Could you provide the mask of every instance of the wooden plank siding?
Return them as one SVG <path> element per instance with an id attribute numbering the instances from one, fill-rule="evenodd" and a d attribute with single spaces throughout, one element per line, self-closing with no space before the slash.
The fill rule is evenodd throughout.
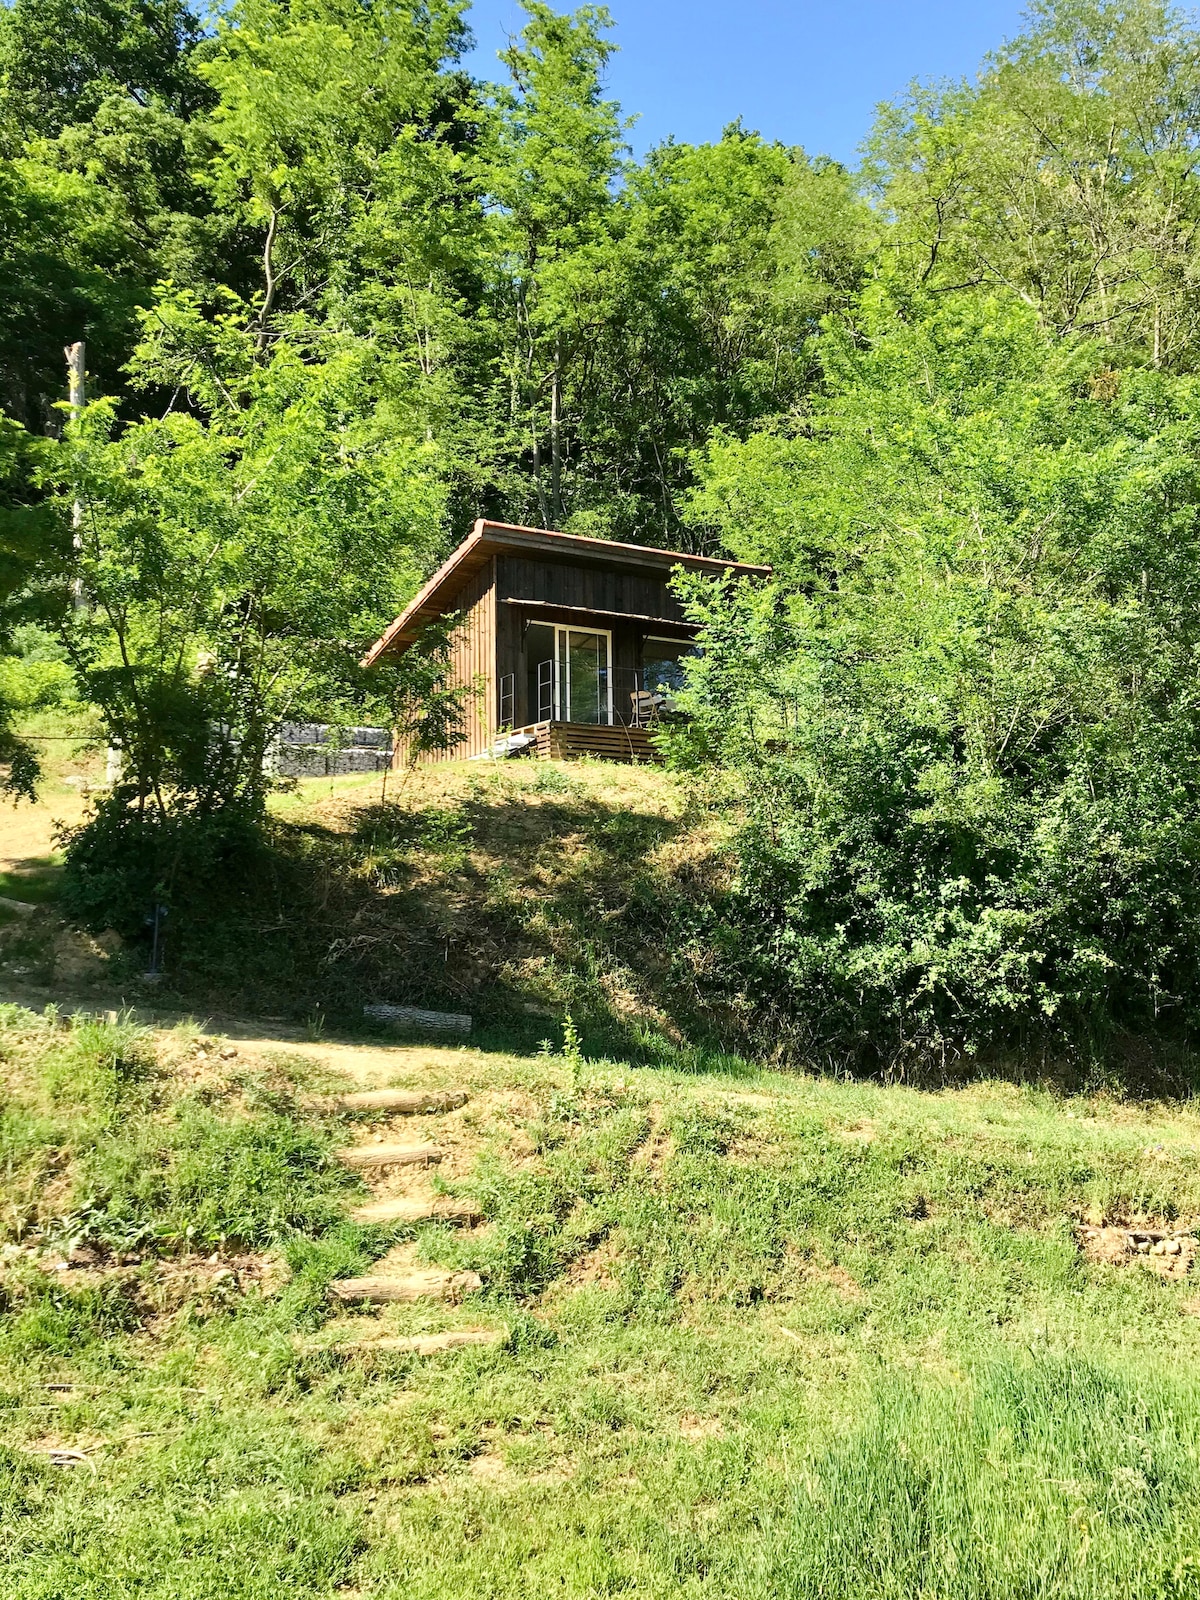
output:
<path id="1" fill-rule="evenodd" d="M 670 572 L 652 573 L 554 558 L 501 554 L 496 557 L 496 592 L 499 600 L 516 599 L 593 611 L 654 618 L 681 623 L 685 622 L 684 612 L 669 586 Z"/>
<path id="2" fill-rule="evenodd" d="M 418 637 L 424 621 L 458 611 L 462 618 L 451 639 L 450 686 L 468 691 L 461 725 L 466 739 L 452 750 L 423 753 L 422 764 L 488 755 L 500 727 L 501 686 L 512 678 L 513 700 L 504 704 L 509 726 L 535 736 L 530 753 L 563 758 L 588 754 L 616 761 L 645 762 L 658 759 L 645 729 L 632 726 L 647 638 L 687 639 L 696 635 L 670 585 L 676 564 L 705 572 L 759 575 L 769 570 L 546 532 L 481 523 L 415 598 L 364 660 L 368 663 L 384 651 L 402 651 Z M 525 635 L 534 622 L 610 633 L 613 725 L 538 720 L 539 707 L 531 702 Z M 397 739 L 394 765 L 405 766 L 408 753 Z"/>
<path id="3" fill-rule="evenodd" d="M 470 576 L 447 609 L 462 612 L 462 619 L 451 637 L 449 686 L 468 690 L 461 726 L 467 739 L 449 750 L 425 752 L 419 759 L 421 765 L 463 759 L 484 753 L 492 741 L 496 720 L 495 647 L 496 631 L 495 557 Z M 404 768 L 409 755 L 402 740 L 396 740 L 393 768 Z"/>

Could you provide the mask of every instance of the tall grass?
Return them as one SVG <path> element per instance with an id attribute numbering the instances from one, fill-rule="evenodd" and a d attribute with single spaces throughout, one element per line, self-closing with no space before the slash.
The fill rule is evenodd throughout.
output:
<path id="1" fill-rule="evenodd" d="M 869 1416 L 844 1439 L 811 1461 L 785 1519 L 771 1527 L 758 1559 L 746 1565 L 742 1578 L 756 1592 L 803 1600 L 1015 1600 L 1015 1596 L 1059 1600 L 1156 1600 L 1200 1592 L 1200 1392 L 1193 1382 L 1139 1373 L 1136 1377 L 1077 1356 L 992 1361 L 969 1380 L 948 1386 L 880 1373 Z"/>

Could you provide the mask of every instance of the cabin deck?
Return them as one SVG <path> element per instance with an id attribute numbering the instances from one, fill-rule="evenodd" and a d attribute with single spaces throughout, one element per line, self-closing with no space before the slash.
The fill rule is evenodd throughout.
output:
<path id="1" fill-rule="evenodd" d="M 606 760 L 630 764 L 656 764 L 662 759 L 651 741 L 647 729 L 616 724 L 602 725 L 560 721 L 544 721 L 514 729 L 514 735 L 532 736 L 533 742 L 528 748 L 529 753 L 543 758 L 570 759 L 588 755 Z"/>

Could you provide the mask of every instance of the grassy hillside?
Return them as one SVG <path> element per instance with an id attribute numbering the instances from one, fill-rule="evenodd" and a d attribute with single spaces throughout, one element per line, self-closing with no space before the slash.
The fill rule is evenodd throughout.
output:
<path id="1" fill-rule="evenodd" d="M 720 1030 L 717 992 L 705 981 L 712 958 L 705 939 L 724 887 L 720 829 L 686 785 L 663 771 L 593 762 L 528 762 L 455 764 L 414 773 L 381 804 L 379 779 L 308 785 L 276 802 L 281 853 L 305 863 L 303 883 L 317 905 L 321 933 L 315 945 L 292 941 L 288 954 L 306 969 L 318 965 L 332 1008 L 363 993 L 475 1011 L 485 1023 L 537 1039 L 568 1008 L 601 1044 L 675 1041 Z"/>
<path id="2" fill-rule="evenodd" d="M 165 931 L 165 975 L 154 991 L 160 1002 L 220 1012 L 258 1011 L 326 1024 L 360 1020 L 363 1001 L 378 1000 L 470 1011 L 492 1038 L 534 1045 L 570 1010 L 596 1047 L 654 1054 L 688 1040 L 730 1043 L 746 1038 L 736 1001 L 716 979 L 711 935 L 725 888 L 720 827 L 694 794 L 666 772 L 606 764 L 529 762 L 455 763 L 383 785 L 378 776 L 306 781 L 273 801 L 274 825 L 266 846 L 224 873 L 206 872 L 178 888 Z M 54 909 L 53 817 L 80 814 L 79 794 L 54 775 L 39 806 L 0 809 L 0 857 L 10 843 L 9 894 L 50 903 L 33 921 L 0 911 L 0 970 L 48 986 L 85 979 L 132 997 L 149 993 L 139 981 L 149 962 L 148 934 L 138 927 L 123 954 L 112 937 L 97 947 L 65 935 Z"/>
<path id="3" fill-rule="evenodd" d="M 549 1054 L 226 1046 L 184 1028 L 170 1033 L 0 1011 L 3 1070 L 3 1316 L 0 1321 L 4 1594 L 18 1600 L 85 1600 L 124 1593 L 183 1600 L 349 1595 L 421 1600 L 554 1595 L 1155 1598 L 1200 1589 L 1200 1313 L 1188 1230 L 1200 1216 L 1196 1111 L 989 1084 L 939 1093 L 756 1072 L 728 1058 L 705 1075 Z M 480 1225 L 358 1226 L 348 1216 L 366 1190 L 331 1152 L 378 1138 L 427 1138 L 446 1154 L 434 1172 L 384 1178 L 388 1193 L 441 1190 L 476 1201 Z M 460 1303 L 333 1307 L 330 1279 L 414 1264 L 478 1271 L 484 1287 Z M 335 1067 L 365 1082 L 465 1088 L 462 1109 L 418 1120 L 323 1110 Z M 499 1346 L 420 1355 L 378 1341 L 465 1326 L 498 1332 Z M 1122 1223 L 1184 1236 L 1177 1254 L 1128 1255 L 1086 1227 Z"/>

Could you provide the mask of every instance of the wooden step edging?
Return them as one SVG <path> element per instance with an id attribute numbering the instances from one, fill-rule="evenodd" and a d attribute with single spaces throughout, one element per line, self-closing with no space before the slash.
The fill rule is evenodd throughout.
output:
<path id="1" fill-rule="evenodd" d="M 378 1200 L 356 1208 L 351 1213 L 352 1220 L 363 1224 L 413 1223 L 438 1220 L 455 1221 L 474 1221 L 480 1218 L 481 1212 L 477 1202 L 446 1195 L 435 1195 L 417 1198 L 406 1197 Z"/>
<path id="2" fill-rule="evenodd" d="M 442 1160 L 442 1152 L 433 1144 L 407 1145 L 391 1145 L 379 1143 L 348 1148 L 337 1152 L 337 1159 L 346 1165 L 355 1168 L 365 1168 L 394 1165 L 427 1165 Z"/>
<path id="3" fill-rule="evenodd" d="M 331 1295 L 345 1301 L 365 1300 L 375 1304 L 407 1303 L 426 1298 L 452 1300 L 482 1289 L 482 1279 L 478 1273 L 467 1271 L 458 1272 L 429 1270 L 402 1277 L 366 1277 L 338 1280 L 331 1283 L 329 1289 Z"/>
<path id="4" fill-rule="evenodd" d="M 466 1103 L 468 1096 L 464 1090 L 428 1090 L 382 1089 L 347 1094 L 335 1098 L 331 1109 L 345 1111 L 390 1110 L 400 1114 L 410 1115 L 445 1112 L 457 1109 Z"/>

